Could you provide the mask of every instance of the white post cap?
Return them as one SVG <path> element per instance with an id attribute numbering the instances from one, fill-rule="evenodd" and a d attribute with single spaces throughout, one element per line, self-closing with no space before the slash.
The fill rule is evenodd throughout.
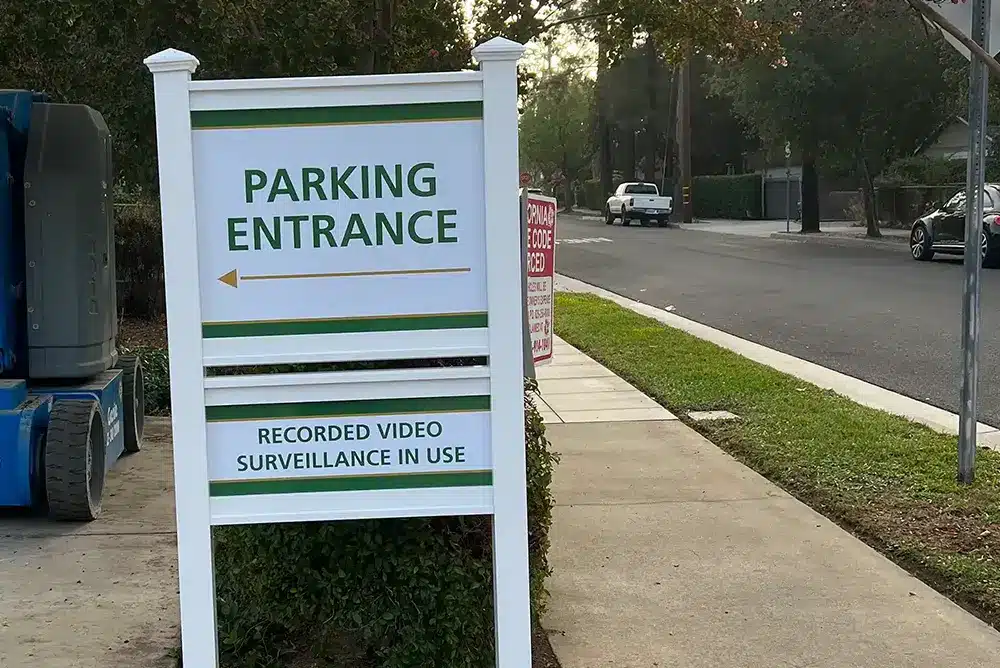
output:
<path id="1" fill-rule="evenodd" d="M 476 60 L 480 62 L 489 61 L 516 61 L 522 56 L 525 50 L 525 46 L 517 42 L 498 36 L 474 48 L 471 53 Z"/>
<path id="2" fill-rule="evenodd" d="M 151 73 L 178 71 L 186 71 L 190 73 L 194 73 L 200 63 L 196 57 L 188 53 L 173 48 L 169 48 L 145 58 L 143 62 L 147 67 Z"/>

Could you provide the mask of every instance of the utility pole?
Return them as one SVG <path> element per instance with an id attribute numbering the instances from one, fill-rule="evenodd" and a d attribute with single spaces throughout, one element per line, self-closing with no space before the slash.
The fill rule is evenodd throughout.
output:
<path id="1" fill-rule="evenodd" d="M 786 191 L 786 233 L 790 233 L 791 193 L 790 179 L 791 173 L 790 166 L 791 148 L 790 143 L 786 140 L 784 149 L 785 161 Z"/>
<path id="2" fill-rule="evenodd" d="M 971 484 L 974 480 L 977 433 L 977 400 L 980 316 L 981 239 L 983 220 L 983 199 L 988 77 L 985 64 L 979 58 L 970 58 L 969 110 L 969 148 L 967 177 L 962 338 L 962 355 L 963 375 L 959 437 L 958 480 L 960 484 Z M 974 0 L 972 15 L 972 29 L 970 37 L 989 53 L 990 0 Z"/>
<path id="3" fill-rule="evenodd" d="M 691 78 L 692 60 L 689 52 L 684 62 L 681 66 L 678 91 L 677 123 L 679 144 L 678 151 L 680 178 L 681 209 L 682 213 L 681 219 L 683 223 L 691 223 L 693 219 L 692 194 L 691 190 L 692 182 L 691 155 L 691 126 L 690 119 L 691 97 Z"/>

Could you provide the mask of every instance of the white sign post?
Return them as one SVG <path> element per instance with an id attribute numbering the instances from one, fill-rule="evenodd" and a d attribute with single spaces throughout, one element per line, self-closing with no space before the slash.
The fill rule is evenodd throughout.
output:
<path id="1" fill-rule="evenodd" d="M 190 668 L 214 668 L 218 665 L 211 527 L 215 525 L 394 517 L 493 514 L 497 666 L 527 668 L 531 663 L 523 399 L 521 244 L 516 221 L 519 213 L 516 67 L 524 46 L 498 37 L 473 50 L 481 70 L 446 73 L 246 80 L 192 81 L 199 60 L 172 48 L 145 59 L 154 79 L 170 362 L 183 662 Z M 208 367 L 460 357 L 488 357 L 488 366 L 205 377 Z"/>

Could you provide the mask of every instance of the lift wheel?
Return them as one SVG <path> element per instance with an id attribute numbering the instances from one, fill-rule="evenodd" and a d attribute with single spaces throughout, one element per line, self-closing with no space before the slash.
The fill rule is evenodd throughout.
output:
<path id="1" fill-rule="evenodd" d="M 56 520 L 75 521 L 92 521 L 100 515 L 105 479 L 105 433 L 100 404 L 95 400 L 58 400 L 53 405 L 45 438 L 44 455 L 45 491 L 49 517 Z"/>

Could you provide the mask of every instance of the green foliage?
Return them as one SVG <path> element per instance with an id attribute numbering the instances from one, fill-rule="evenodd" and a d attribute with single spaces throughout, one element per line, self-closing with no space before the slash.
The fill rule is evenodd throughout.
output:
<path id="1" fill-rule="evenodd" d="M 882 172 L 877 180 L 878 185 L 947 185 L 964 183 L 966 178 L 966 161 L 941 158 L 932 158 L 924 156 L 910 156 L 893 162 L 889 167 Z"/>
<path id="2" fill-rule="evenodd" d="M 719 58 L 739 58 L 751 53 L 771 52 L 777 43 L 776 36 L 783 26 L 770 20 L 754 20 L 746 14 L 744 0 L 701 0 L 694 2 L 675 0 L 542 0 L 535 2 L 520 0 L 476 0 L 474 4 L 478 39 L 499 34 L 522 43 L 545 34 L 562 25 L 572 25 L 591 35 L 597 33 L 606 38 L 612 61 L 628 50 L 639 40 L 652 33 L 666 56 L 677 61 L 681 53 L 688 51 L 711 54 Z"/>
<path id="3" fill-rule="evenodd" d="M 537 87 L 526 103 L 520 121 L 520 145 L 523 164 L 526 169 L 550 176 L 557 172 L 562 174 L 569 189 L 589 174 L 593 151 L 591 140 L 591 102 L 593 98 L 593 81 L 569 72 L 544 75 L 539 79 Z M 566 197 L 567 206 L 572 204 L 572 198 Z"/>
<path id="4" fill-rule="evenodd" d="M 168 355 L 166 349 L 142 347 L 132 348 L 119 345 L 119 352 L 123 354 L 136 355 L 140 360 L 143 372 L 146 413 L 150 415 L 169 415 L 170 405 L 169 366 Z"/>
<path id="5" fill-rule="evenodd" d="M 117 305 L 120 312 L 127 317 L 149 318 L 161 315 L 165 307 L 164 279 L 162 249 L 162 234 L 159 207 L 156 202 L 147 198 L 142 198 L 137 202 L 120 205 L 115 208 L 115 252 L 117 285 Z"/>
<path id="6" fill-rule="evenodd" d="M 600 179 L 591 179 L 583 182 L 581 192 L 582 200 L 581 204 L 586 208 L 599 211 L 603 211 L 606 202 L 611 193 L 604 193 Z"/>
<path id="7" fill-rule="evenodd" d="M 761 186 L 761 176 L 757 174 L 743 174 L 739 175 L 715 175 L 694 177 L 692 185 L 692 204 L 695 217 L 704 218 L 757 219 L 762 218 Z"/>
<path id="8" fill-rule="evenodd" d="M 451 668 L 486 668 L 494 665 L 491 521 L 487 516 L 425 519 L 398 519 L 226 527 L 215 530 L 216 582 L 223 667 L 260 668 L 288 665 L 283 658 L 308 646 L 311 656 L 349 653 L 358 659 L 342 665 L 387 668 L 408 668 L 414 666 L 447 666 Z M 536 617 L 544 610 L 552 500 L 549 488 L 556 458 L 545 436 L 543 422 L 527 392 L 534 387 L 527 384 L 525 398 L 528 515 L 532 605 Z"/>
<path id="9" fill-rule="evenodd" d="M 304 654 L 343 668 L 408 668 L 412 666 L 447 666 L 451 668 L 486 668 L 494 666 L 493 650 L 491 521 L 487 516 L 259 525 L 215 529 L 216 580 L 220 646 L 224 668 L 282 668 Z M 545 579 L 550 573 L 548 554 L 552 507 L 551 478 L 558 459 L 546 437 L 543 421 L 530 395 L 538 388 L 530 379 L 525 384 L 525 412 L 528 531 L 532 610 L 536 620 L 545 609 Z M 146 398 L 150 414 L 169 413 L 169 370 L 166 350 L 142 349 L 133 352 L 140 356 L 146 375 Z"/>
<path id="10" fill-rule="evenodd" d="M 157 190 L 151 77 L 141 60 L 168 46 L 190 51 L 202 61 L 196 77 L 304 76 L 362 72 L 392 72 L 459 69 L 468 65 L 470 48 L 461 0 L 413 0 L 405 3 L 388 0 L 336 0 L 310 4 L 279 2 L 275 0 L 175 0 L 171 2 L 118 2 L 114 0 L 41 0 L 5 3 L 0 15 L 0 88 L 24 88 L 49 92 L 57 102 L 87 103 L 101 112 L 112 131 L 117 177 L 132 189 Z"/>
<path id="11" fill-rule="evenodd" d="M 862 161 L 873 175 L 898 156 L 910 154 L 953 113 L 955 80 L 944 72 L 954 56 L 950 48 L 925 28 L 904 3 L 877 2 L 860 23 L 854 14 L 843 11 L 837 0 L 809 4 L 798 0 L 767 0 L 754 4 L 754 13 L 780 21 L 799 14 L 799 25 L 781 38 L 785 58 L 779 62 L 754 57 L 738 66 L 718 66 L 712 77 L 712 91 L 732 101 L 735 111 L 769 144 L 790 140 L 797 150 L 860 169 Z M 900 54 L 905 54 L 905 66 L 900 66 Z"/>

